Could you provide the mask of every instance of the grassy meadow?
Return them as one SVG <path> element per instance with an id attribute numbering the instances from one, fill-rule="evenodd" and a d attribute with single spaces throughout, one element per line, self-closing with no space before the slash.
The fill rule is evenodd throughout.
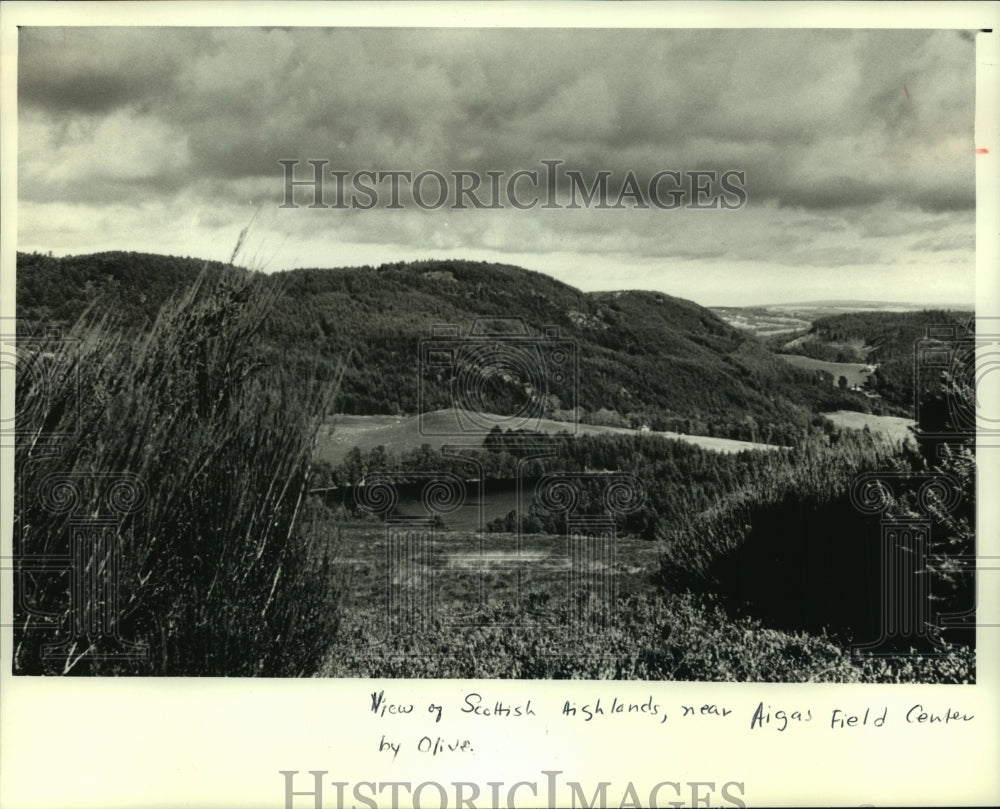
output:
<path id="1" fill-rule="evenodd" d="M 456 433 L 454 426 L 457 422 L 454 409 L 445 409 L 421 415 L 336 415 L 327 419 L 320 431 L 317 452 L 318 460 L 336 465 L 341 462 L 352 448 L 370 451 L 381 445 L 385 450 L 398 453 L 428 444 L 434 451 L 451 444 L 482 444 L 482 434 L 465 436 Z M 646 434 L 684 441 L 709 450 L 731 453 L 760 449 L 773 449 L 775 445 L 717 437 L 684 434 L 666 431 L 639 430 L 622 427 L 539 418 L 530 420 L 533 431 L 547 435 L 567 433 L 574 435 L 637 435 Z M 509 417 L 487 413 L 476 413 L 476 424 L 504 426 L 514 421 Z"/>
<path id="2" fill-rule="evenodd" d="M 865 386 L 872 374 L 862 363 L 848 363 L 827 361 L 794 354 L 779 354 L 780 357 L 796 367 L 808 370 L 822 371 L 832 376 L 834 386 L 838 383 L 841 377 L 846 378 L 848 388 Z"/>

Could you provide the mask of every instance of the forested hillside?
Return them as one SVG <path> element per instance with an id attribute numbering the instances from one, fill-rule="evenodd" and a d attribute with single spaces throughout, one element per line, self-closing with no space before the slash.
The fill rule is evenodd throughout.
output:
<path id="1" fill-rule="evenodd" d="M 215 275 L 222 271 L 224 265 L 192 258 L 122 252 L 105 253 L 58 258 L 38 253 L 17 253 L 17 315 L 43 328 L 69 328 L 90 305 L 99 302 L 101 309 L 112 313 L 117 325 L 127 328 L 149 327 L 167 298 L 194 282 L 206 264 Z"/>
<path id="2" fill-rule="evenodd" d="M 775 358 L 757 339 L 727 325 L 708 310 L 692 302 L 653 292 L 585 293 L 542 274 L 511 266 L 459 261 L 426 261 L 373 267 L 297 270 L 265 276 L 281 292 L 263 330 L 266 342 L 283 364 L 334 367 L 341 358 L 348 363 L 337 408 L 351 414 L 410 413 L 450 406 L 455 395 L 455 376 L 468 367 L 441 367 L 421 377 L 420 344 L 443 326 L 453 328 L 450 345 L 470 345 L 469 330 L 479 321 L 518 316 L 528 334 L 502 334 L 493 344 L 519 339 L 528 367 L 490 374 L 485 368 L 464 383 L 494 412 L 514 412 L 528 403 L 544 415 L 610 421 L 623 425 L 792 444 L 819 410 L 866 408 L 863 396 L 837 390 Z M 37 254 L 18 255 L 18 314 L 42 327 L 69 325 L 89 306 L 106 313 L 124 330 L 141 330 L 170 295 L 194 279 L 206 264 L 198 260 L 130 253 L 108 253 L 57 259 Z M 545 360 L 557 340 L 567 344 L 579 363 L 565 374 L 555 374 Z"/>
<path id="3" fill-rule="evenodd" d="M 916 352 L 921 345 L 927 346 L 928 327 L 940 334 L 953 327 L 956 341 L 945 337 L 940 343 L 954 343 L 968 337 L 967 328 L 975 329 L 972 311 L 926 310 L 917 312 L 861 312 L 840 314 L 817 319 L 808 331 L 773 338 L 768 344 L 777 350 L 834 362 L 863 362 L 875 366 L 872 389 L 892 405 L 912 412 L 915 396 L 914 373 L 922 364 Z M 938 370 L 923 362 L 922 375 L 921 393 L 931 390 L 938 381 Z"/>

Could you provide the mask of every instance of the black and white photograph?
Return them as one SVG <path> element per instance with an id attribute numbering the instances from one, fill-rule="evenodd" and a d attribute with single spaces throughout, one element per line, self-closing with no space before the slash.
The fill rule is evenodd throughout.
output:
<path id="1" fill-rule="evenodd" d="M 975 681 L 975 554 L 974 31 L 277 29 L 22 28 L 19 38 L 18 332 L 15 672 L 30 674 L 648 679 L 959 683 Z"/>
<path id="2" fill-rule="evenodd" d="M 5 515 L 4 675 L 16 682 L 236 678 L 376 683 L 363 706 L 374 722 L 408 710 L 398 691 L 412 681 L 587 682 L 643 688 L 593 702 L 560 701 L 561 716 L 587 723 L 615 711 L 678 722 L 661 684 L 826 685 L 927 687 L 943 698 L 815 711 L 754 696 L 742 729 L 793 734 L 806 723 L 861 734 L 888 724 L 956 727 L 974 721 L 960 700 L 983 682 L 984 613 L 996 575 L 983 570 L 982 465 L 1000 446 L 995 373 L 1000 361 L 1000 309 L 977 307 L 977 172 L 996 164 L 995 132 L 977 125 L 977 47 L 996 34 L 973 27 L 617 27 L 613 11 L 596 27 L 394 23 L 391 7 L 373 24 L 257 25 L 227 3 L 219 24 L 20 24 L 3 66 L 16 71 L 16 110 L 5 109 L 5 132 L 13 131 L 16 221 L 5 224 L 2 445 L 13 471 Z M 321 805 L 321 765 L 289 757 L 269 799 L 274 806 Z M 752 787 L 734 778 L 679 794 L 674 805 L 753 806 Z M 535 718 L 540 699 L 501 704 L 480 687 L 458 697 L 462 715 Z M 427 733 L 415 750 L 459 758 L 477 742 Z M 699 715 L 729 716 L 715 697 Z"/>

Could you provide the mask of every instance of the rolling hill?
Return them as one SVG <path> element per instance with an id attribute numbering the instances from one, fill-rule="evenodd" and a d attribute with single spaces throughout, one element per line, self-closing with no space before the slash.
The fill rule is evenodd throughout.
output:
<path id="1" fill-rule="evenodd" d="M 257 283 L 279 286 L 280 293 L 261 335 L 275 362 L 332 373 L 341 360 L 347 365 L 337 409 L 353 415 L 403 415 L 467 404 L 498 414 L 526 413 L 525 428 L 536 418 L 590 422 L 611 426 L 667 430 L 781 444 L 792 443 L 819 410 L 866 408 L 861 397 L 837 391 L 775 357 L 760 340 L 729 325 L 703 306 L 661 293 L 640 291 L 585 293 L 540 273 L 507 265 L 460 261 L 422 261 L 370 267 L 296 270 L 257 276 Z M 224 266 L 187 258 L 118 252 L 58 258 L 36 254 L 18 254 L 17 314 L 40 327 L 69 325 L 89 306 L 111 315 L 124 330 L 142 330 L 169 296 L 203 272 L 222 273 Z"/>

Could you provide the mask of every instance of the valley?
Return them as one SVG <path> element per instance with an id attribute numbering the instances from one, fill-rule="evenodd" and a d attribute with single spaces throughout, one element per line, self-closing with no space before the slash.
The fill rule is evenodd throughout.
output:
<path id="1" fill-rule="evenodd" d="M 120 671 L 161 675 L 622 678 L 800 682 L 974 682 L 975 637 L 966 626 L 937 624 L 937 615 L 973 609 L 974 580 L 948 559 L 974 549 L 975 482 L 973 445 L 941 457 L 922 442 L 919 427 L 939 429 L 934 402 L 965 395 L 914 365 L 914 347 L 931 326 L 964 329 L 968 313 L 850 306 L 846 303 L 713 310 L 652 290 L 584 293 L 547 276 L 509 265 L 433 260 L 364 267 L 297 270 L 267 275 L 179 257 L 129 253 L 64 257 L 18 254 L 18 323 L 37 358 L 72 355 L 81 390 L 19 388 L 20 404 L 67 438 L 49 455 L 19 445 L 18 468 L 26 492 L 55 476 L 115 468 L 145 483 L 150 494 L 120 522 L 122 601 L 130 605 L 126 628 L 153 653 Z M 857 483 L 880 473 L 895 481 L 892 508 L 908 513 L 921 508 L 920 481 L 937 476 L 955 487 L 949 512 L 926 513 L 941 552 L 927 556 L 935 599 L 902 604 L 934 624 L 892 638 L 891 655 L 858 655 L 860 646 L 884 634 L 879 524 L 858 507 Z M 44 674 L 58 664 L 44 655 L 29 612 L 18 617 L 18 671 Z M 20 514 L 49 554 L 62 535 L 61 517 L 39 501 L 24 501 Z M 53 605 L 62 597 L 56 581 L 38 584 L 37 602 Z M 85 663 L 96 674 L 108 665 L 97 659 Z"/>

